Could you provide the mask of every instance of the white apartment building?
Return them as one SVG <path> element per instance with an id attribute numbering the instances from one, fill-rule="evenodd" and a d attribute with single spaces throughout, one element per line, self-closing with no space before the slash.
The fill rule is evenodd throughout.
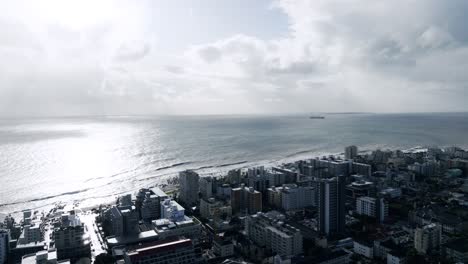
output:
<path id="1" fill-rule="evenodd" d="M 264 246 L 268 249 L 272 250 L 272 252 L 281 256 L 291 256 L 299 254 L 303 252 L 302 243 L 302 236 L 299 230 L 280 221 L 273 219 L 262 213 L 257 213 L 246 218 L 246 231 L 249 238 L 255 243 L 260 246 Z"/>
<path id="2" fill-rule="evenodd" d="M 388 216 L 388 203 L 382 198 L 376 198 L 365 196 L 357 198 L 356 203 L 356 212 L 361 215 L 365 215 L 376 218 L 381 222 L 385 220 Z"/>
<path id="3" fill-rule="evenodd" d="M 354 241 L 353 244 L 353 251 L 357 254 L 361 255 L 367 258 L 371 259 L 374 257 L 373 253 L 374 249 L 373 248 L 373 244 L 360 241 Z"/>
<path id="4" fill-rule="evenodd" d="M 441 240 L 441 228 L 439 224 L 432 223 L 419 228 L 415 228 L 414 239 L 414 246 L 416 250 L 420 253 L 425 254 L 434 249 L 436 249 L 440 246 Z"/>
<path id="5" fill-rule="evenodd" d="M 183 220 L 185 215 L 185 208 L 175 201 L 171 199 L 167 199 L 163 201 L 162 201 L 160 205 L 161 205 L 161 219 L 168 219 L 172 221 L 176 221 Z"/>

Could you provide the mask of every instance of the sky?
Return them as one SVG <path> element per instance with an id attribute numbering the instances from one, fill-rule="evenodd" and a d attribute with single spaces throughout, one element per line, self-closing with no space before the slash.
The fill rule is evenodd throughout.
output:
<path id="1" fill-rule="evenodd" d="M 175 0 L 133 1 L 82 0 L 0 1 L 0 116 L 122 115 L 183 114 L 245 114 L 341 112 L 429 112 L 468 111 L 468 29 L 468 0 L 411 0 L 376 1 L 372 0 L 225 0 Z"/>

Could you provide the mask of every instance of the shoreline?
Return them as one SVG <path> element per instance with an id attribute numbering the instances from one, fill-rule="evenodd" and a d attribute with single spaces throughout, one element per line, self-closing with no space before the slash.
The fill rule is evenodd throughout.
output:
<path id="1" fill-rule="evenodd" d="M 248 162 L 234 162 L 228 166 L 216 165 L 192 169 L 193 170 L 200 174 L 201 177 L 209 177 L 207 176 L 219 177 L 225 175 L 229 170 L 238 169 L 246 169 L 251 167 L 262 166 L 268 167 L 279 166 L 300 160 L 318 158 L 316 157 L 333 156 L 343 158 L 344 152 L 332 152 L 298 151 L 297 154 L 287 155 L 282 158 L 271 160 L 264 160 Z M 59 202 L 72 203 L 85 204 L 87 208 L 92 208 L 105 204 L 109 204 L 111 200 L 115 200 L 119 196 L 127 194 L 133 194 L 139 190 L 137 189 L 133 189 L 131 190 L 122 192 L 103 197 L 95 198 L 97 197 L 65 201 L 61 201 Z M 169 186 L 165 188 L 176 189 L 177 186 L 168 182 L 170 180 L 177 177 L 178 172 L 189 168 L 184 168 L 184 169 L 171 173 L 165 174 L 160 176 L 158 182 L 154 184 L 148 184 L 148 187 L 156 187 Z M 10 212 L 0 212 L 0 214 L 8 215 L 10 214 L 14 216 L 21 214 L 21 212 L 25 210 L 40 211 L 46 211 L 55 206 L 58 202 L 56 202 L 34 207 L 28 207 Z M 392 151 L 400 149 L 396 147 L 392 148 L 372 148 L 369 146 L 358 152 L 362 155 L 369 154 L 376 150 L 390 150 Z M 423 152 L 427 151 L 428 146 L 416 146 L 404 149 L 401 151 L 407 153 L 414 152 Z M 99 200 L 102 202 L 92 203 L 89 202 L 93 200 Z M 27 204 L 28 202 L 18 203 L 16 204 Z M 9 206 L 7 205 L 0 205 L 0 208 L 4 206 Z M 439 148 L 445 148 L 445 146 Z"/>

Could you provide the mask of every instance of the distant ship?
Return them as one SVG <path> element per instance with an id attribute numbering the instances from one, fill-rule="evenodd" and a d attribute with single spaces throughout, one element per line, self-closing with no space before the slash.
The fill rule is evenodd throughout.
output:
<path id="1" fill-rule="evenodd" d="M 308 118 L 313 119 L 325 119 L 325 117 L 323 116 L 311 116 Z"/>

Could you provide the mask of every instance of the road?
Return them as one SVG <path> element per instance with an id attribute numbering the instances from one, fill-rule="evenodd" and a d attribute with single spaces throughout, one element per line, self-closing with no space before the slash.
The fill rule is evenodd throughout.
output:
<path id="1" fill-rule="evenodd" d="M 87 234 L 89 237 L 91 245 L 92 255 L 92 261 L 94 262 L 96 256 L 102 253 L 106 253 L 106 246 L 103 239 L 100 234 L 96 225 L 95 221 L 97 214 L 90 212 L 92 211 L 86 211 L 88 212 L 83 212 L 79 215 L 80 217 L 81 222 L 85 225 L 85 229 Z"/>

